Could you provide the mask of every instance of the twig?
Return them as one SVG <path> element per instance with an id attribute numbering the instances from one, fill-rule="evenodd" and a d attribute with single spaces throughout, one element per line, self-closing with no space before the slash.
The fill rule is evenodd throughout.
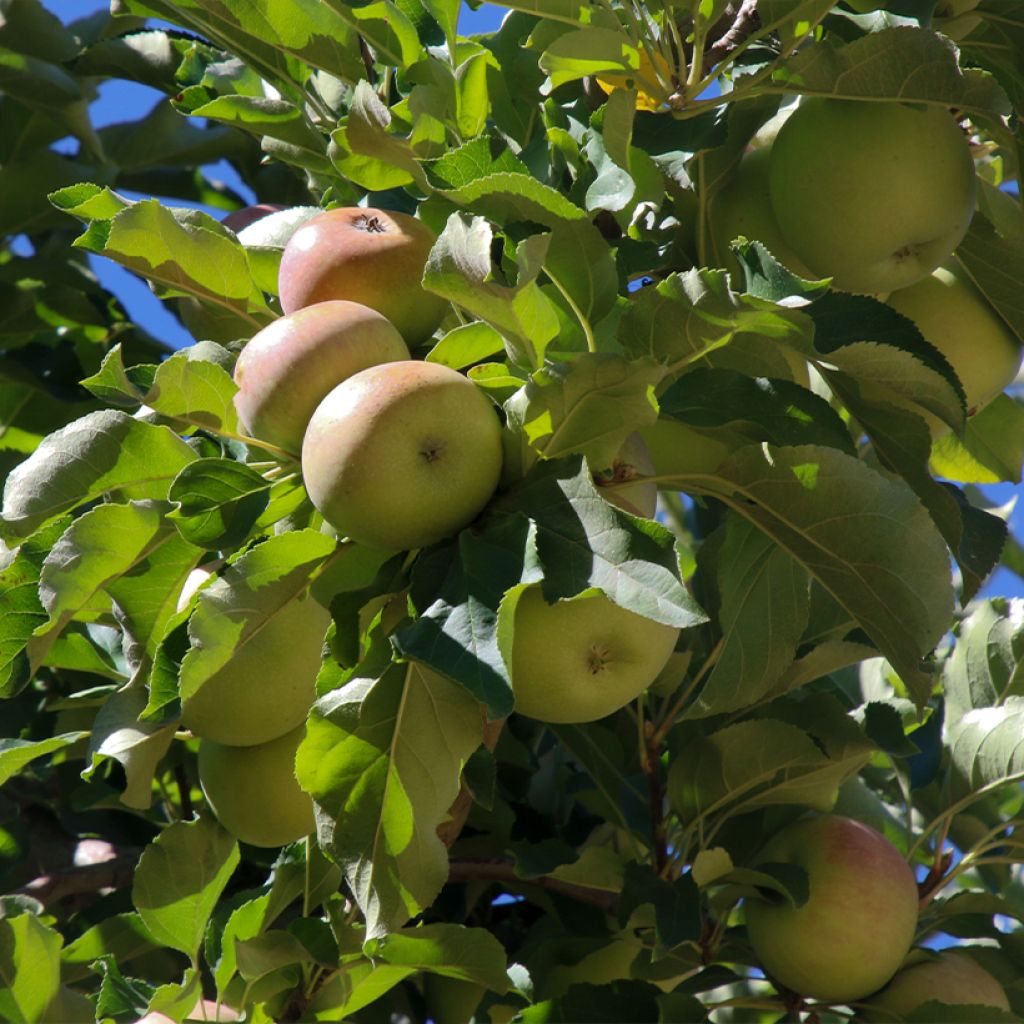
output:
<path id="1" fill-rule="evenodd" d="M 725 59 L 753 32 L 760 27 L 760 18 L 757 11 L 757 0 L 742 0 L 735 14 L 731 27 L 705 51 L 702 66 L 703 74 L 707 75 L 715 65 Z"/>
<path id="2" fill-rule="evenodd" d="M 47 906 L 58 903 L 70 896 L 99 892 L 103 889 L 123 889 L 131 885 L 138 862 L 138 851 L 122 853 L 110 860 L 95 864 L 82 865 L 59 869 L 38 877 L 16 890 L 16 894 L 31 896 Z"/>
<path id="3" fill-rule="evenodd" d="M 547 876 L 525 879 L 515 874 L 514 865 L 511 861 L 463 860 L 453 860 L 450 864 L 448 883 L 464 883 L 472 881 L 491 881 L 517 887 L 528 887 L 533 886 L 563 895 L 580 902 L 594 905 L 609 913 L 613 912 L 617 903 L 616 894 L 571 883 Z"/>

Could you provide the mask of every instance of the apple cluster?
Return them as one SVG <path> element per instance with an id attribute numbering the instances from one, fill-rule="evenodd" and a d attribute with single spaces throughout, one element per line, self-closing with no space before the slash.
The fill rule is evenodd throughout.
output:
<path id="1" fill-rule="evenodd" d="M 835 289 L 878 296 L 917 325 L 924 337 L 947 359 L 963 385 L 968 415 L 977 412 L 1013 382 L 1021 363 L 1021 344 L 963 270 L 954 253 L 969 228 L 975 207 L 976 177 L 968 140 L 946 109 L 805 97 L 774 131 L 758 137 L 726 185 L 713 198 L 710 211 L 711 255 L 716 263 L 740 271 L 728 243 L 740 236 L 761 241 L 779 262 L 806 279 L 831 277 Z M 936 437 L 949 429 L 914 406 Z"/>
<path id="2" fill-rule="evenodd" d="M 859 1006 L 859 1019 L 876 1022 L 899 1021 L 930 1001 L 1010 1011 L 1005 991 L 995 978 L 970 957 L 960 953 L 933 954 L 924 950 L 910 951 L 917 927 L 919 898 L 914 875 L 900 851 L 882 834 L 854 819 L 833 815 L 821 815 L 799 820 L 773 837 L 760 854 L 761 865 L 794 865 L 807 872 L 807 900 L 798 906 L 780 897 L 747 898 L 745 906 L 746 926 L 751 947 L 769 978 L 800 995 L 830 1002 Z"/>

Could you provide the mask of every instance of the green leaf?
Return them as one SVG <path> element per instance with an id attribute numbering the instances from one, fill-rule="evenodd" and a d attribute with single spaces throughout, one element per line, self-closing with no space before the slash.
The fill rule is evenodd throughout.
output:
<path id="1" fill-rule="evenodd" d="M 566 83 L 605 71 L 636 72 L 640 64 L 640 53 L 624 29 L 619 30 L 596 27 L 586 27 L 561 34 L 544 50 L 539 59 L 539 66 L 548 74 L 551 91 Z"/>
<path id="2" fill-rule="evenodd" d="M 492 933 L 482 928 L 472 928 L 457 924 L 437 923 L 399 930 L 378 938 L 369 938 L 364 947 L 364 953 L 373 960 L 482 984 L 500 995 L 508 990 L 505 950 Z"/>
<path id="3" fill-rule="evenodd" d="M 962 435 L 947 434 L 933 443 L 930 464 L 933 473 L 937 476 L 965 483 L 978 483 L 1021 482 L 1021 469 L 1024 464 L 1024 408 L 1019 400 L 1003 394 L 968 419 Z"/>
<path id="4" fill-rule="evenodd" d="M 176 353 L 157 367 L 149 390 L 144 397 L 144 403 L 158 413 L 190 426 L 230 435 L 237 434 L 239 430 L 233 399 L 238 389 L 230 375 L 231 355 L 215 342 L 202 341 Z"/>
<path id="5" fill-rule="evenodd" d="M 268 506 L 271 483 L 255 470 L 245 464 L 224 458 L 207 458 L 197 460 L 184 468 L 174 480 L 168 492 L 168 500 L 178 505 L 171 518 L 183 537 L 191 543 L 207 549 L 231 549 L 243 543 Z"/>
<path id="6" fill-rule="evenodd" d="M 269 621 L 306 592 L 312 573 L 322 567 L 338 546 L 335 539 L 313 530 L 300 530 L 273 536 L 249 550 L 226 569 L 215 582 L 201 591 L 188 628 L 191 647 L 180 665 L 180 695 L 183 700 L 193 695 L 246 644 L 256 637 Z"/>
<path id="7" fill-rule="evenodd" d="M 309 951 L 295 935 L 285 931 L 273 930 L 245 939 L 236 939 L 234 945 L 236 961 L 239 974 L 247 981 L 253 981 L 271 972 L 290 965 L 312 963 L 314 960 Z"/>
<path id="8" fill-rule="evenodd" d="M 90 927 L 61 951 L 61 976 L 66 983 L 73 983 L 88 977 L 93 961 L 110 954 L 117 962 L 127 962 L 144 953 L 161 947 L 148 931 L 137 913 L 114 914 Z"/>
<path id="9" fill-rule="evenodd" d="M 492 273 L 491 252 L 493 234 L 490 226 L 483 218 L 452 214 L 427 260 L 423 281 L 425 287 L 472 313 L 488 324 L 504 338 L 515 361 L 524 366 L 538 366 L 547 345 L 559 331 L 558 317 L 552 302 L 543 294 L 537 283 L 549 242 L 545 236 L 533 236 L 520 244 L 516 249 L 517 279 L 514 285 L 499 284 Z"/>
<path id="10" fill-rule="evenodd" d="M 6 478 L 3 503 L 3 534 L 8 538 L 23 538 L 56 515 L 113 490 L 131 498 L 165 498 L 169 482 L 196 457 L 187 444 L 166 427 L 147 424 L 116 410 L 94 412 L 49 435 L 32 455 Z"/>
<path id="11" fill-rule="evenodd" d="M 968 276 L 1019 340 L 1024 343 L 1024 301 L 1014 283 L 1024 271 L 1024 237 L 1001 235 L 983 215 L 976 215 L 972 220 L 968 233 L 956 251 L 956 255 Z"/>
<path id="12" fill-rule="evenodd" d="M 523 430 L 530 444 L 543 458 L 552 459 L 578 453 L 586 457 L 590 465 L 596 468 L 611 468 L 626 437 L 635 430 L 653 423 L 658 415 L 652 399 L 653 388 L 662 377 L 661 367 L 649 360 L 629 360 L 610 353 L 584 353 L 571 363 L 551 362 L 534 372 L 519 396 L 509 403 L 510 425 Z"/>
<path id="13" fill-rule="evenodd" d="M 770 448 L 767 452 L 752 446 L 737 451 L 716 470 L 722 484 L 700 486 L 706 493 L 714 494 L 765 532 L 794 557 L 855 618 L 890 661 L 917 702 L 922 704 L 931 693 L 932 681 L 920 664 L 947 629 L 952 618 L 953 602 L 946 547 L 926 511 L 904 482 L 880 474 L 856 459 L 834 449 L 811 446 Z"/>
<path id="14" fill-rule="evenodd" d="M 145 925 L 157 940 L 195 959 L 198 955 L 207 921 L 239 861 L 238 847 L 234 839 L 210 819 L 199 819 L 191 822 L 178 822 L 166 828 L 142 853 L 134 879 L 132 899 Z"/>
<path id="15" fill-rule="evenodd" d="M 851 43 L 839 46 L 827 38 L 802 49 L 773 73 L 773 81 L 782 93 L 795 91 L 849 99 L 889 100 L 895 102 L 923 102 L 998 116 L 1009 112 L 1010 103 L 993 76 L 976 69 L 961 70 L 958 66 L 956 51 L 952 44 L 926 28 L 898 27 L 869 34 Z M 879 74 L 879 67 L 885 67 L 885 74 Z"/>
<path id="16" fill-rule="evenodd" d="M 272 314 L 251 275 L 245 251 L 230 232 L 209 216 L 198 211 L 166 208 L 154 199 L 131 203 L 109 190 L 81 184 L 50 195 L 55 207 L 90 224 L 87 230 L 74 244 L 98 255 L 106 256 L 150 280 L 161 297 L 188 294 L 228 310 L 251 324 L 254 333 L 272 319 Z"/>
<path id="17" fill-rule="evenodd" d="M 379 937 L 398 928 L 434 900 L 449 875 L 447 850 L 436 834 L 459 790 L 462 766 L 481 742 L 484 722 L 479 703 L 458 685 L 414 663 L 391 665 L 378 680 L 359 678 L 320 699 L 314 707 L 297 756 L 296 771 L 300 784 L 316 801 L 319 840 L 342 867 L 355 899 L 366 917 L 367 938 Z"/>
<path id="18" fill-rule="evenodd" d="M 427 355 L 425 360 L 448 366 L 454 369 L 461 370 L 501 353 L 504 347 L 502 338 L 493 327 L 480 321 L 474 321 L 455 328 L 447 333 L 438 341 Z"/>
<path id="19" fill-rule="evenodd" d="M 19 773 L 26 765 L 39 758 L 69 746 L 88 736 L 88 732 L 67 732 L 42 740 L 34 741 L 15 739 L 0 739 L 0 786 Z"/>
<path id="20" fill-rule="evenodd" d="M 153 780 L 157 766 L 168 750 L 174 738 L 174 724 L 140 722 L 139 718 L 147 703 L 146 691 L 137 686 L 120 691 L 106 701 L 95 718 L 90 735 L 88 766 L 82 773 L 85 778 L 90 778 L 102 759 L 109 756 L 123 767 L 126 780 L 126 787 L 120 798 L 126 806 L 140 810 L 148 809 L 152 802 Z"/>
<path id="21" fill-rule="evenodd" d="M 771 693 L 785 670 L 791 665 L 808 621 L 809 595 L 807 572 L 782 549 L 752 524 L 730 515 L 725 540 L 717 558 L 721 606 L 718 617 L 722 634 L 722 648 L 717 662 L 687 713 L 688 717 L 702 717 L 752 706 Z"/>
<path id="22" fill-rule="evenodd" d="M 15 1024 L 34 1024 L 42 1019 L 45 1011 L 58 992 L 60 985 L 60 951 L 63 941 L 59 933 L 45 925 L 33 914 L 23 913 L 17 916 L 0 918 L 0 1017 Z"/>

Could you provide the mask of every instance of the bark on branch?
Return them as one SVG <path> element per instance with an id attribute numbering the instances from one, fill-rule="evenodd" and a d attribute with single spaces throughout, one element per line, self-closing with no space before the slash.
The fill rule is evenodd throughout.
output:
<path id="1" fill-rule="evenodd" d="M 614 912 L 617 904 L 617 894 L 578 885 L 547 876 L 525 879 L 516 875 L 513 861 L 453 860 L 450 864 L 449 883 L 464 883 L 474 881 L 491 881 L 515 888 L 537 887 L 566 896 L 574 900 L 596 906 L 608 913 Z"/>
<path id="2" fill-rule="evenodd" d="M 730 27 L 705 50 L 703 73 L 708 74 L 714 66 L 726 58 L 753 32 L 760 27 L 760 18 L 757 11 L 757 0 L 742 0 L 738 7 L 730 4 L 722 21 L 727 21 L 731 14 L 733 19 Z"/>

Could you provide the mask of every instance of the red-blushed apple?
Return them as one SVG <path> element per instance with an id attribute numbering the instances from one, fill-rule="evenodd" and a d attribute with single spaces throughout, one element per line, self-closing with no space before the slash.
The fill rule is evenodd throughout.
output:
<path id="1" fill-rule="evenodd" d="M 437 236 L 418 219 L 402 213 L 357 207 L 331 209 L 310 219 L 293 233 L 283 251 L 279 272 L 279 291 L 282 308 L 287 315 L 307 306 L 332 299 L 343 299 L 367 305 L 385 315 L 398 329 L 411 348 L 431 337 L 450 305 L 443 299 L 424 290 L 421 285 L 426 260 Z"/>
<path id="2" fill-rule="evenodd" d="M 512 638 L 506 658 L 517 711 L 547 723 L 582 723 L 605 717 L 635 699 L 655 680 L 674 650 L 679 630 L 620 607 L 600 592 L 550 604 L 545 600 L 539 584 L 526 587 L 519 596 L 512 615 Z"/>
<path id="3" fill-rule="evenodd" d="M 317 406 L 334 387 L 358 371 L 382 363 L 410 359 L 403 337 L 385 316 L 364 305 L 339 299 L 311 305 L 278 319 L 255 335 L 246 345 L 235 364 L 234 379 L 239 389 L 233 401 L 243 427 L 254 437 L 298 455 L 307 424 Z"/>
<path id="4" fill-rule="evenodd" d="M 361 371 L 334 388 L 318 406 L 309 423 L 302 446 L 302 472 L 310 500 L 339 534 L 374 549 L 397 551 L 422 547 L 452 536 L 478 516 L 498 486 L 502 465 L 502 429 L 495 407 L 480 389 L 456 371 L 437 363 L 406 361 L 387 363 Z"/>
<path id="5" fill-rule="evenodd" d="M 275 847 L 303 838 L 314 830 L 315 824 L 312 800 L 299 786 L 295 776 L 295 759 L 298 746 L 304 735 L 306 726 L 302 725 L 268 742 L 252 746 L 229 746 L 204 739 L 199 745 L 198 762 L 199 778 L 204 795 L 221 825 L 239 840 L 260 847 Z"/>
<path id="6" fill-rule="evenodd" d="M 759 862 L 792 864 L 804 869 L 808 877 L 808 900 L 797 908 L 781 898 L 745 900 L 747 933 L 755 955 L 771 979 L 803 996 L 836 1002 L 858 1001 L 878 990 L 897 972 L 913 941 L 918 918 L 918 892 L 913 873 L 898 849 L 879 832 L 853 819 L 830 814 L 802 819 L 773 836 L 760 855 Z"/>
<path id="7" fill-rule="evenodd" d="M 952 260 L 918 283 L 892 293 L 886 300 L 891 307 L 915 322 L 925 339 L 942 353 L 955 371 L 964 389 L 968 415 L 972 415 L 990 402 L 1014 380 L 1021 364 L 1022 348 L 1021 343 L 956 261 Z M 937 430 L 944 433 L 949 429 L 942 424 Z"/>
<path id="8" fill-rule="evenodd" d="M 232 1022 L 238 1020 L 239 1013 L 230 1007 L 212 1000 L 200 1000 L 185 1019 L 185 1024 L 193 1022 L 210 1022 L 210 1024 L 221 1024 L 221 1022 Z M 137 1020 L 136 1024 L 174 1024 L 174 1019 L 162 1013 L 152 1012 Z"/>
<path id="9" fill-rule="evenodd" d="M 286 605 L 238 648 L 233 657 L 204 682 L 196 692 L 182 702 L 182 724 L 198 737 L 236 746 L 261 744 L 274 739 L 303 723 L 315 698 L 315 683 L 321 664 L 324 641 L 331 614 L 309 594 Z M 212 575 L 209 567 L 199 567 L 188 576 L 178 603 L 180 610 L 186 607 L 192 594 Z"/>
<path id="10" fill-rule="evenodd" d="M 247 206 L 229 213 L 220 221 L 222 225 L 233 230 L 236 234 L 248 226 L 271 214 L 286 209 L 283 205 L 262 203 Z"/>
<path id="11" fill-rule="evenodd" d="M 925 1003 L 932 1001 L 947 1005 L 968 1005 L 994 1008 L 1009 1014 L 1011 1009 L 1005 990 L 995 978 L 968 955 L 952 951 L 944 951 L 936 958 L 915 963 L 902 969 L 884 989 L 868 1001 L 868 1009 L 863 1019 L 881 1024 L 898 1021 L 911 1014 Z M 978 1024 L 984 1019 L 979 1017 Z"/>
<path id="12" fill-rule="evenodd" d="M 635 478 L 653 476 L 654 468 L 650 454 L 641 436 L 637 432 L 626 437 L 609 472 L 597 475 L 595 481 L 606 500 L 629 514 L 645 518 L 655 518 L 658 490 L 657 483 Z"/>
<path id="13" fill-rule="evenodd" d="M 975 170 L 967 138 L 948 111 L 938 107 L 812 97 L 804 100 L 779 131 L 770 153 L 770 201 L 784 240 L 817 277 L 832 276 L 836 289 L 877 295 L 908 286 L 925 277 L 949 257 L 967 231 L 975 207 Z"/>

